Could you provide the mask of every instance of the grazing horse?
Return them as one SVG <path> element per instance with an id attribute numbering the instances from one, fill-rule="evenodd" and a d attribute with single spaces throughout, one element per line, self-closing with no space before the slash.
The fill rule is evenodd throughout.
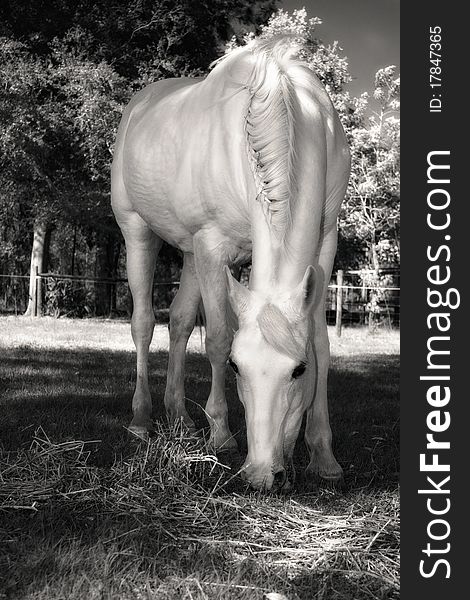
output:
<path id="1" fill-rule="evenodd" d="M 185 254 L 180 287 L 170 309 L 170 339 L 168 372 L 164 403 L 169 417 L 194 426 L 185 408 L 184 377 L 185 352 L 201 298 L 206 313 L 206 349 L 212 370 L 211 390 L 206 406 L 213 446 L 218 450 L 237 447 L 228 425 L 224 378 L 227 361 L 236 374 L 238 393 L 245 409 L 248 451 L 242 474 L 255 489 L 281 488 L 290 484 L 293 450 L 303 417 L 307 413 L 305 438 L 311 459 L 306 472 L 334 481 L 343 473 L 333 454 L 327 402 L 329 347 L 324 304 L 337 244 L 337 217 L 349 178 L 350 156 L 342 126 L 326 92 L 314 73 L 294 56 L 289 37 L 257 39 L 219 59 L 207 77 L 169 79 L 152 84 L 135 95 L 124 112 L 118 133 L 112 170 L 112 207 L 126 242 L 128 279 L 133 298 L 132 334 L 137 354 L 137 376 L 130 429 L 144 437 L 151 426 L 151 403 L 147 365 L 154 324 L 152 290 L 155 262 L 163 239 Z M 233 278 L 228 268 L 251 260 L 252 266 L 248 289 Z"/>

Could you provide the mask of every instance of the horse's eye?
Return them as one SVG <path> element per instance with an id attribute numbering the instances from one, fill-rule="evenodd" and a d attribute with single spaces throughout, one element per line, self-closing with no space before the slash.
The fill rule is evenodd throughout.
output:
<path id="1" fill-rule="evenodd" d="M 305 372 L 306 368 L 306 364 L 305 363 L 301 363 L 293 370 L 292 374 L 292 378 L 295 379 L 299 378 Z"/>
<path id="2" fill-rule="evenodd" d="M 236 374 L 240 373 L 239 372 L 239 370 L 237 364 L 230 358 L 229 357 L 228 363 L 229 365 Z"/>

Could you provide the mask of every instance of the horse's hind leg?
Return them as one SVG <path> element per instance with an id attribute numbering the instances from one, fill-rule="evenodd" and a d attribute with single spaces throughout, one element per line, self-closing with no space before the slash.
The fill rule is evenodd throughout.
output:
<path id="1" fill-rule="evenodd" d="M 170 342 L 167 381 L 164 402 L 168 416 L 173 421 L 180 419 L 190 428 L 194 428 L 194 424 L 187 412 L 185 406 L 184 377 L 185 355 L 187 343 L 194 326 L 201 295 L 194 264 L 194 256 L 190 254 L 185 254 L 179 289 L 170 307 Z"/>
<path id="2" fill-rule="evenodd" d="M 129 285 L 133 300 L 133 310 L 131 322 L 131 330 L 137 356 L 137 372 L 136 385 L 132 403 L 133 417 L 129 429 L 139 436 L 145 438 L 152 427 L 152 404 L 148 381 L 148 364 L 149 348 L 153 335 L 155 320 L 152 298 L 154 270 L 157 256 L 163 241 L 156 235 L 136 213 L 127 213 L 125 220 L 120 219 L 119 223 L 125 239 L 127 255 L 127 272 Z"/>

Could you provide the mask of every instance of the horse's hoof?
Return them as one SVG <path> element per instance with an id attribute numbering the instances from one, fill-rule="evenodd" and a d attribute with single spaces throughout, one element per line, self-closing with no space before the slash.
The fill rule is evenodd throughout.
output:
<path id="1" fill-rule="evenodd" d="M 338 490 L 345 490 L 345 485 L 344 478 L 342 469 L 337 470 L 330 472 L 321 472 L 308 466 L 305 471 L 304 480 L 306 487 L 310 488 L 314 491 L 318 490 L 319 486 L 324 487 L 329 487 Z"/>
<path id="2" fill-rule="evenodd" d="M 346 488 L 346 486 L 343 474 L 338 477 L 325 477 L 321 476 L 321 482 L 324 487 L 330 488 L 337 491 L 344 491 Z"/>
<path id="3" fill-rule="evenodd" d="M 148 442 L 149 440 L 149 431 L 147 427 L 130 424 L 128 428 L 127 427 L 128 431 L 140 441 Z"/>
<path id="4" fill-rule="evenodd" d="M 218 441 L 215 444 L 213 439 L 210 440 L 210 445 L 218 455 L 222 455 L 231 454 L 235 452 L 238 453 L 238 445 L 234 437 L 230 437 L 223 441 Z"/>

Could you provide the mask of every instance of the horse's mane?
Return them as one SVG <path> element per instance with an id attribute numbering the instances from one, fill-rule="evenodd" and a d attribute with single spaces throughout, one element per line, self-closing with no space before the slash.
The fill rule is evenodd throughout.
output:
<path id="1" fill-rule="evenodd" d="M 215 66 L 208 79 L 223 77 L 249 91 L 249 101 L 245 114 L 245 129 L 248 155 L 257 187 L 257 198 L 262 204 L 271 226 L 275 233 L 281 236 L 285 233 L 291 220 L 291 201 L 294 195 L 296 184 L 294 162 L 296 149 L 295 138 L 295 116 L 297 108 L 297 102 L 293 83 L 288 73 L 288 68 L 300 63 L 293 58 L 293 54 L 299 49 L 292 45 L 292 36 L 282 35 L 268 39 L 256 38 L 246 45 L 227 54 L 213 63 Z"/>

